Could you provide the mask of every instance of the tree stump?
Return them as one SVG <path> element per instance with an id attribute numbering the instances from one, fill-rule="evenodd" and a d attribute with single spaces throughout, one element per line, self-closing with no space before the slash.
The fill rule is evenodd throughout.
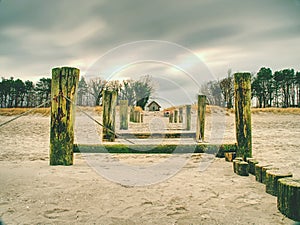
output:
<path id="1" fill-rule="evenodd" d="M 120 108 L 119 112 L 120 118 L 120 130 L 128 130 L 128 100 L 120 100 Z"/>
<path id="2" fill-rule="evenodd" d="M 251 73 L 235 73 L 234 76 L 234 85 L 235 107 L 236 134 L 237 144 L 237 157 L 243 157 L 244 161 L 248 157 L 252 157 L 252 142 L 251 119 Z"/>
<path id="3" fill-rule="evenodd" d="M 272 166 L 265 166 L 267 167 L 262 167 L 262 183 L 265 184 L 266 184 L 266 172 L 269 170 L 279 170 L 279 168 Z"/>
<path id="4" fill-rule="evenodd" d="M 234 173 L 237 173 L 237 163 L 242 161 L 244 160 L 240 157 L 238 157 L 234 159 L 233 162 L 233 169 Z"/>
<path id="5" fill-rule="evenodd" d="M 74 122 L 75 105 L 73 103 L 76 99 L 77 88 L 79 80 L 79 76 L 80 70 L 75 68 L 65 67 L 60 68 L 54 68 L 52 71 L 51 96 L 52 100 L 51 107 L 50 137 L 50 165 L 72 165 L 73 163 L 74 130 L 73 126 Z M 68 98 L 69 100 L 65 99 Z"/>
<path id="6" fill-rule="evenodd" d="M 104 90 L 103 93 L 103 119 L 103 138 L 102 136 L 103 141 L 107 141 L 114 142 L 115 140 L 115 115 L 117 99 L 117 92 L 115 91 Z"/>
<path id="7" fill-rule="evenodd" d="M 264 167 L 268 167 L 271 165 L 269 164 L 259 164 L 261 163 L 255 165 L 255 177 L 256 181 L 260 182 L 261 184 L 262 182 L 262 168 Z"/>
<path id="8" fill-rule="evenodd" d="M 247 162 L 243 161 L 238 161 L 240 162 L 236 162 L 236 171 L 238 175 L 243 176 L 249 176 L 249 164 Z"/>
<path id="9" fill-rule="evenodd" d="M 253 175 L 255 175 L 255 165 L 259 163 L 256 159 L 252 158 L 247 158 L 247 162 L 249 163 L 249 173 Z"/>
<path id="10" fill-rule="evenodd" d="M 274 196 L 277 196 L 278 190 L 278 180 L 282 178 L 292 177 L 292 173 L 280 170 L 267 170 L 266 173 L 266 193 L 270 194 Z"/>
<path id="11" fill-rule="evenodd" d="M 191 105 L 186 105 L 186 130 L 191 130 Z"/>
<path id="12" fill-rule="evenodd" d="M 277 207 L 281 213 L 288 217 L 289 218 L 296 221 L 300 221 L 300 179 L 288 178 L 282 178 L 278 180 L 278 190 Z"/>
<path id="13" fill-rule="evenodd" d="M 206 103 L 206 96 L 204 95 L 198 95 L 198 101 L 197 118 L 197 122 L 196 137 L 196 141 L 198 142 L 202 142 L 204 141 L 205 121 Z"/>
<path id="14" fill-rule="evenodd" d="M 230 162 L 231 162 L 235 159 L 236 155 L 236 153 L 234 152 L 226 152 L 224 153 L 225 159 L 225 161 Z"/>

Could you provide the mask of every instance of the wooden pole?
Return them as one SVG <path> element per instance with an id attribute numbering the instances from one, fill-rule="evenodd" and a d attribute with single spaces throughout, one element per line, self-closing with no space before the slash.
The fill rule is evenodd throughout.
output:
<path id="1" fill-rule="evenodd" d="M 115 111 L 117 100 L 117 93 L 116 91 L 104 90 L 103 93 L 103 137 L 103 141 L 107 141 L 114 142 L 115 140 L 115 133 L 114 135 L 115 129 Z"/>
<path id="2" fill-rule="evenodd" d="M 172 110 L 169 114 L 169 123 L 173 123 L 173 115 L 174 115 Z"/>
<path id="3" fill-rule="evenodd" d="M 244 161 L 247 157 L 252 157 L 252 144 L 251 121 L 251 77 L 250 73 L 235 73 L 234 76 L 234 85 L 235 107 L 235 115 L 236 127 L 237 151 L 237 157 L 244 157 Z"/>
<path id="4" fill-rule="evenodd" d="M 183 123 L 183 109 L 181 106 L 179 109 L 179 123 Z"/>
<path id="5" fill-rule="evenodd" d="M 174 113 L 174 123 L 177 123 L 178 121 L 178 110 L 175 110 Z"/>
<path id="6" fill-rule="evenodd" d="M 196 140 L 197 142 L 201 142 L 204 141 L 204 136 L 205 124 L 205 120 L 206 102 L 206 96 L 204 95 L 198 95 L 198 102 L 197 119 L 197 125 L 196 136 Z"/>
<path id="7" fill-rule="evenodd" d="M 128 100 L 120 100 L 120 112 L 119 110 L 120 118 L 120 129 L 123 130 L 128 130 Z"/>
<path id="8" fill-rule="evenodd" d="M 186 105 L 186 130 L 191 130 L 191 105 Z"/>
<path id="9" fill-rule="evenodd" d="M 50 165 L 72 165 L 73 163 L 74 128 L 73 130 L 74 119 L 75 105 L 71 103 L 76 101 L 77 86 L 78 86 L 80 70 L 76 68 L 66 67 L 56 68 L 52 69 L 51 97 L 52 98 L 51 109 L 50 139 Z M 65 99 L 68 98 L 69 100 Z M 70 100 L 73 102 L 68 101 Z"/>
<path id="10" fill-rule="evenodd" d="M 134 122 L 134 107 L 132 106 L 130 106 L 130 122 Z"/>

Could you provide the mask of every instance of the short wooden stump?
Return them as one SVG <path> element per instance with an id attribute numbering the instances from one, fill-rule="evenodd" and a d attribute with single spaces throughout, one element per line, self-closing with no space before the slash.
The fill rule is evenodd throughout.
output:
<path id="1" fill-rule="evenodd" d="M 225 161 L 230 162 L 232 162 L 236 157 L 236 152 L 226 152 L 224 153 L 225 159 Z"/>
<path id="2" fill-rule="evenodd" d="M 292 173 L 286 171 L 278 170 L 267 170 L 266 173 L 266 192 L 274 196 L 277 196 L 278 190 L 278 180 L 282 178 L 292 177 Z"/>
<path id="3" fill-rule="evenodd" d="M 278 180 L 278 190 L 277 207 L 280 212 L 289 218 L 296 221 L 300 221 L 300 179 L 288 178 L 282 178 Z"/>
<path id="4" fill-rule="evenodd" d="M 237 163 L 242 161 L 244 160 L 240 157 L 238 157 L 234 159 L 233 162 L 233 169 L 234 173 L 237 173 Z"/>
<path id="5" fill-rule="evenodd" d="M 247 161 L 249 165 L 249 173 L 253 175 L 255 175 L 255 165 L 259 163 L 256 159 L 252 158 L 247 158 Z"/>
<path id="6" fill-rule="evenodd" d="M 241 176 L 249 176 L 249 164 L 247 162 L 243 161 L 240 161 L 236 163 L 237 168 L 236 169 L 237 174 Z"/>
<path id="7" fill-rule="evenodd" d="M 265 166 L 267 167 L 262 167 L 262 177 L 261 175 L 262 183 L 265 184 L 266 184 L 266 172 L 269 170 L 279 170 L 279 168 L 278 167 L 270 166 Z"/>
<path id="8" fill-rule="evenodd" d="M 255 177 L 256 181 L 260 182 L 261 184 L 262 182 L 262 168 L 264 167 L 268 167 L 272 165 L 268 164 L 259 164 L 261 163 L 255 165 Z"/>

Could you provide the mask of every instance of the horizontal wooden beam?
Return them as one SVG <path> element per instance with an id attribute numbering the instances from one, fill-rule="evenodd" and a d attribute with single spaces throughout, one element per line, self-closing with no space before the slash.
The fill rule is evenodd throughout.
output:
<path id="1" fill-rule="evenodd" d="M 197 153 L 203 153 L 214 154 L 218 157 L 223 158 L 225 152 L 236 152 L 236 144 L 224 144 L 220 145 L 212 144 L 186 144 L 176 145 L 172 144 L 156 145 L 132 145 L 114 144 L 92 145 L 76 144 L 74 147 L 74 153 L 123 153 L 146 154 L 174 154 Z"/>

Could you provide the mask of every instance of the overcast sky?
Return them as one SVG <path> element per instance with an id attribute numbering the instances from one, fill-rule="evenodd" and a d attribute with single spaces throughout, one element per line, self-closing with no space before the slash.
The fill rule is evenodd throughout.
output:
<path id="1" fill-rule="evenodd" d="M 182 88 L 185 92 L 193 92 L 196 86 L 204 80 L 223 77 L 227 75 L 227 70 L 256 72 L 263 66 L 269 67 L 273 70 L 288 68 L 300 69 L 300 0 L 189 0 L 185 1 L 165 0 L 144 1 L 140 0 L 122 0 L 118 1 L 106 0 L 54 0 L 50 1 L 42 0 L 0 0 L 0 76 L 37 80 L 42 77 L 51 77 L 51 68 L 61 66 L 72 66 L 77 67 L 81 70 L 81 74 L 87 77 L 98 76 L 103 76 L 107 79 L 135 78 L 142 75 L 149 74 L 160 84 L 159 90 Z M 170 100 L 168 96 L 161 95 L 166 101 Z"/>

